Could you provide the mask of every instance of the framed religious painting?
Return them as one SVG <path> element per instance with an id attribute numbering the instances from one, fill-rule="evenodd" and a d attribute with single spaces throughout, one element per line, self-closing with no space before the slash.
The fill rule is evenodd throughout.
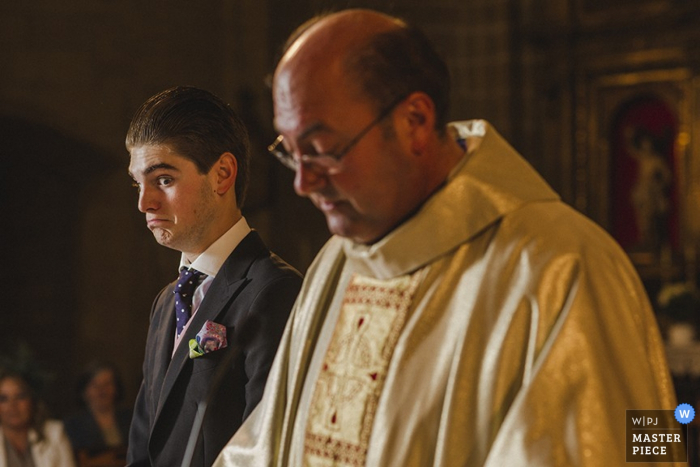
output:
<path id="1" fill-rule="evenodd" d="M 588 88 L 587 118 L 582 129 L 587 135 L 587 146 L 579 148 L 584 155 L 585 163 L 578 168 L 585 171 L 587 204 L 591 215 L 604 226 L 627 252 L 643 278 L 664 282 L 686 278 L 689 259 L 694 271 L 694 259 L 688 257 L 688 249 L 694 241 L 689 209 L 697 178 L 691 175 L 698 170 L 693 166 L 691 139 L 693 127 L 692 103 L 695 91 L 691 72 L 685 67 L 603 75 L 591 78 Z"/>

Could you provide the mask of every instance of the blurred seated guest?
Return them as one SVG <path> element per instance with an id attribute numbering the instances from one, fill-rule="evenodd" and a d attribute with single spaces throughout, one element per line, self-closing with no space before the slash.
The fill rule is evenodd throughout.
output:
<path id="1" fill-rule="evenodd" d="M 27 378 L 18 372 L 0 368 L 0 467 L 71 467 L 75 465 L 70 443 L 62 423 L 56 420 L 47 420 L 45 404 L 39 399 L 37 390 L 30 385 Z"/>
<path id="2" fill-rule="evenodd" d="M 83 453 L 91 456 L 111 450 L 125 455 L 132 410 L 118 406 L 123 397 L 123 386 L 116 366 L 107 362 L 93 362 L 87 367 L 78 380 L 78 391 L 79 399 L 82 409 L 65 421 L 66 430 L 74 449 L 78 454 L 79 459 Z"/>

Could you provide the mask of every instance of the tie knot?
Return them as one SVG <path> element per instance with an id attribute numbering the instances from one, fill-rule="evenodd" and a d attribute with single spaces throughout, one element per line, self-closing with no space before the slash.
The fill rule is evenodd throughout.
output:
<path id="1" fill-rule="evenodd" d="M 174 290 L 177 334 L 179 336 L 190 317 L 193 299 L 193 295 L 196 288 L 205 274 L 193 269 L 182 269 Z"/>
<path id="2" fill-rule="evenodd" d="M 204 275 L 204 274 L 194 269 L 182 269 L 175 287 L 174 293 L 179 294 L 184 296 L 191 295 L 196 288 L 199 284 L 201 279 Z"/>

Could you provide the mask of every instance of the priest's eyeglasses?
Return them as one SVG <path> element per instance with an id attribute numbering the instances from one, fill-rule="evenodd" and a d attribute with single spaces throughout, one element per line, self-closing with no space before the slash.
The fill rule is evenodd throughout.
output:
<path id="1" fill-rule="evenodd" d="M 304 164 L 308 167 L 312 167 L 324 172 L 331 174 L 338 173 L 342 167 L 342 158 L 372 129 L 391 113 L 397 105 L 401 103 L 407 96 L 402 95 L 381 111 L 375 119 L 371 122 L 346 144 L 344 148 L 338 152 L 333 154 L 302 154 L 297 158 L 282 145 L 285 136 L 279 135 L 272 144 L 268 146 L 268 151 L 274 156 L 286 167 L 294 171 L 298 170 L 300 165 Z"/>

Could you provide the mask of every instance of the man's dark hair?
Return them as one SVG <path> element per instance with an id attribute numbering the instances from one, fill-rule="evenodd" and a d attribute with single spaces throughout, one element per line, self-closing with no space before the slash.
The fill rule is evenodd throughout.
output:
<path id="1" fill-rule="evenodd" d="M 230 152 L 236 157 L 238 170 L 235 182 L 235 192 L 238 208 L 242 207 L 245 200 L 249 175 L 249 138 L 245 125 L 231 107 L 216 96 L 205 90 L 187 86 L 179 86 L 161 92 L 148 99 L 135 113 L 126 136 L 126 146 L 128 151 L 136 146 L 166 144 L 179 154 L 193 162 L 202 174 L 207 173 L 223 153 Z"/>
<path id="2" fill-rule="evenodd" d="M 344 65 L 352 80 L 358 83 L 364 95 L 373 101 L 378 111 L 387 108 L 400 96 L 407 96 L 412 92 L 418 91 L 425 92 L 434 102 L 436 109 L 436 129 L 442 132 L 447 124 L 451 83 L 449 69 L 430 41 L 420 29 L 397 18 L 397 27 L 374 36 L 347 54 Z M 282 54 L 286 52 L 303 34 L 332 13 L 323 13 L 305 22 L 292 32 L 284 44 Z"/>

